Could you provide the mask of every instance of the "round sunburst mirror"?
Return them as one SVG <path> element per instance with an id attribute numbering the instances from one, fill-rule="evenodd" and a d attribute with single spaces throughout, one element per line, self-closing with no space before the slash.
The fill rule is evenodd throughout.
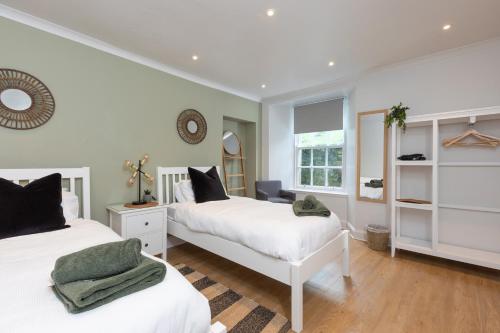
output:
<path id="1" fill-rule="evenodd" d="M 31 75 L 21 71 L 10 69 L 0 69 L 0 126 L 8 128 L 23 130 L 32 129 L 40 126 L 46 123 L 52 116 L 55 110 L 55 101 L 49 89 L 39 80 Z"/>
<path id="2" fill-rule="evenodd" d="M 177 120 L 177 129 L 180 136 L 184 141 L 190 144 L 195 144 L 199 143 L 203 141 L 206 135 L 207 131 L 207 124 L 204 117 L 197 111 L 193 109 L 189 109 L 182 111 Z"/>

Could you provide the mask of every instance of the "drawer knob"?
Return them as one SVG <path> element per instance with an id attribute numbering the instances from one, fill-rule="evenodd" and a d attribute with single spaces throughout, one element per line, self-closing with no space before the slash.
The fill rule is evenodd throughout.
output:
<path id="1" fill-rule="evenodd" d="M 147 243 L 146 242 L 145 247 L 148 247 L 149 244 Z"/>
<path id="2" fill-rule="evenodd" d="M 149 224 L 149 222 L 145 222 L 145 226 L 148 226 Z"/>

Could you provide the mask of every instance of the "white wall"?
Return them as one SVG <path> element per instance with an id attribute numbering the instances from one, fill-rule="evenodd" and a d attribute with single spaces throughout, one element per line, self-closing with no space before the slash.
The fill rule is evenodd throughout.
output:
<path id="1" fill-rule="evenodd" d="M 362 236 L 366 224 L 372 223 L 389 224 L 389 205 L 356 201 L 355 194 L 354 168 L 355 164 L 355 113 L 386 108 L 401 102 L 411 107 L 409 115 L 433 113 L 489 106 L 500 105 L 500 38 L 489 41 L 454 50 L 452 50 L 375 70 L 350 80 L 332 83 L 329 87 L 324 85 L 315 90 L 311 88 L 301 92 L 296 92 L 264 101 L 263 115 L 271 109 L 270 103 L 293 103 L 307 99 L 342 96 L 347 96 L 349 103 L 349 113 L 344 117 L 347 140 L 347 176 L 348 210 L 347 219 L 355 229 L 358 236 Z M 263 137 L 263 145 L 273 146 L 274 142 Z M 273 129 L 275 123 L 271 121 L 262 125 Z M 387 165 L 390 173 L 390 160 Z M 262 168 L 269 168 L 270 164 Z"/>
<path id="2" fill-rule="evenodd" d="M 289 105 L 278 105 L 270 108 L 268 112 L 269 118 L 269 123 L 272 124 L 269 133 L 269 142 L 274 143 L 269 146 L 269 168 L 266 179 L 277 180 L 281 180 L 284 189 L 291 189 L 294 185 L 294 171 L 293 167 L 294 161 L 294 141 L 293 128 L 294 124 L 293 117 L 293 108 Z"/>
<path id="3" fill-rule="evenodd" d="M 355 105 L 355 111 L 358 112 L 391 107 L 401 101 L 411 107 L 407 115 L 426 114 L 489 106 L 500 105 L 500 38 L 492 41 L 427 57 L 411 62 L 398 65 L 366 75 L 358 80 L 350 97 L 351 103 Z M 352 225 L 361 232 L 368 223 L 379 223 L 389 225 L 390 214 L 388 205 L 360 202 L 350 197 L 354 207 L 349 218 Z M 348 132 L 348 140 L 354 140 L 356 134 L 352 130 Z M 388 179 L 390 179 L 390 161 L 388 161 L 389 169 Z"/>

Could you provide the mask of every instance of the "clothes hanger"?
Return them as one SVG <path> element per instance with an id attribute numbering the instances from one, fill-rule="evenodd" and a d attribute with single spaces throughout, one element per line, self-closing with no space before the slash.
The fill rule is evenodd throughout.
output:
<path id="1" fill-rule="evenodd" d="M 445 139 L 443 142 L 444 147 L 449 147 L 453 145 L 462 146 L 483 146 L 496 147 L 500 143 L 500 139 L 495 137 L 483 134 L 473 129 L 467 131 L 463 134 L 459 136 L 453 138 Z M 468 137 L 472 137 L 476 138 L 479 142 L 460 142 Z"/>
<path id="2" fill-rule="evenodd" d="M 443 146 L 447 148 L 453 145 L 460 146 L 483 146 L 495 148 L 500 144 L 500 138 L 499 138 L 481 133 L 474 129 L 470 129 L 461 135 L 443 140 Z M 479 142 L 463 142 L 461 141 L 469 137 L 475 137 Z M 469 126 L 473 126 L 476 121 L 475 117 L 471 117 L 469 124 Z"/>

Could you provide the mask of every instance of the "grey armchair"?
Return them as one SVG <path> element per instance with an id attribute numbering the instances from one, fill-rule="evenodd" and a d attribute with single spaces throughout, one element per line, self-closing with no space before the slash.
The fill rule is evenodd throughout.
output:
<path id="1" fill-rule="evenodd" d="M 268 201 L 276 203 L 285 203 L 289 204 L 293 203 L 296 199 L 296 194 L 292 192 L 288 191 L 282 190 L 282 185 L 281 181 L 255 181 L 256 199 L 261 200 Z"/>

